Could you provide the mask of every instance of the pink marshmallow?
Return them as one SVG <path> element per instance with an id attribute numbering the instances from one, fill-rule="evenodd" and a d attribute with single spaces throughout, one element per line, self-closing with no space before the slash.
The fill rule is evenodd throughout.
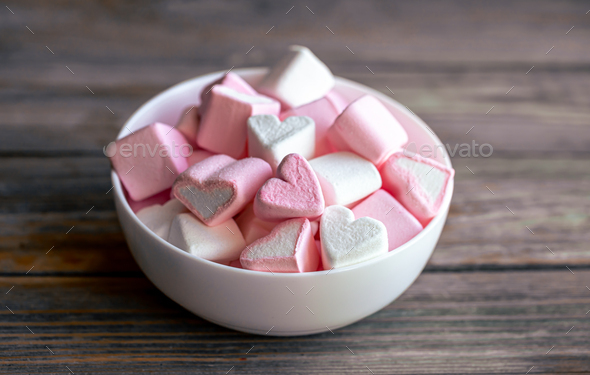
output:
<path id="1" fill-rule="evenodd" d="M 214 155 L 214 154 L 208 151 L 204 150 L 194 150 L 192 154 L 187 157 L 188 165 L 189 167 L 205 159 Z"/>
<path id="2" fill-rule="evenodd" d="M 160 123 L 154 123 L 135 132 L 115 142 L 116 152 L 111 158 L 112 165 L 132 199 L 136 201 L 142 200 L 158 193 L 170 187 L 177 176 L 188 167 L 187 159 L 183 155 L 189 154 L 187 149 L 180 146 L 188 144 L 186 138 L 177 130 L 167 125 Z"/>
<path id="3" fill-rule="evenodd" d="M 320 256 L 318 264 L 318 267 L 316 271 L 322 271 L 324 270 L 322 262 L 321 256 Z M 315 241 L 316 245 L 316 249 L 317 248 L 319 253 L 321 254 L 321 241 L 316 239 Z"/>
<path id="4" fill-rule="evenodd" d="M 189 143 L 193 148 L 196 148 L 196 140 L 197 134 L 200 118 L 198 108 L 196 105 L 192 105 L 183 109 L 181 116 L 174 128 L 181 132 L 185 137 Z"/>
<path id="5" fill-rule="evenodd" d="M 130 198 L 127 191 L 124 187 L 123 189 L 129 205 L 133 212 L 136 213 L 142 209 L 150 206 L 157 205 L 162 205 L 169 201 L 172 197 L 171 196 L 171 189 L 167 189 L 150 197 L 144 199 L 139 201 L 135 201 Z"/>
<path id="6" fill-rule="evenodd" d="M 243 235 L 247 245 L 248 245 L 260 238 L 267 236 L 278 223 L 274 222 L 263 221 L 255 216 L 252 204 L 248 204 L 244 210 L 239 214 L 235 220 Z"/>
<path id="7" fill-rule="evenodd" d="M 310 221 L 310 224 L 313 236 L 316 236 L 317 232 L 318 234 L 319 226 L 319 218 L 318 220 L 312 221 Z"/>
<path id="8" fill-rule="evenodd" d="M 242 266 L 239 259 L 235 260 L 234 260 L 229 263 L 229 266 L 232 267 L 242 269 L 244 268 Z"/>
<path id="9" fill-rule="evenodd" d="M 335 90 L 332 90 L 326 94 L 325 98 L 329 100 L 336 109 L 338 113 L 342 113 L 344 110 L 352 101 L 349 100 L 345 98 Z"/>
<path id="10" fill-rule="evenodd" d="M 298 154 L 289 154 L 280 163 L 277 170 L 277 178 L 273 178 L 265 182 L 258 192 L 254 201 L 254 212 L 258 218 L 268 221 L 278 221 L 298 217 L 303 217 L 313 220 L 318 218 L 323 212 L 325 204 L 319 181 L 315 173 L 305 158 Z"/>
<path id="11" fill-rule="evenodd" d="M 197 135 L 197 142 L 198 146 L 215 153 L 225 154 L 237 159 L 246 156 L 247 121 L 250 116 L 261 114 L 271 114 L 278 115 L 280 111 L 280 102 L 264 96 L 244 94 L 225 86 L 217 85 L 212 88 L 209 94 L 211 96 L 202 116 Z"/>
<path id="12" fill-rule="evenodd" d="M 296 116 L 307 116 L 313 119 L 315 123 L 315 158 L 326 154 L 332 152 L 332 148 L 327 138 L 327 132 L 330 127 L 338 116 L 344 109 L 346 105 L 345 101 L 339 94 L 332 90 L 324 97 L 311 103 L 296 108 L 292 108 L 281 113 L 280 118 L 283 122 L 287 117 Z"/>
<path id="13" fill-rule="evenodd" d="M 414 215 L 423 226 L 427 225 L 434 216 L 438 213 L 447 189 L 448 183 L 454 176 L 454 170 L 447 167 L 435 161 L 416 155 L 412 157 L 405 156 L 402 152 L 396 152 L 383 165 L 380 170 L 383 182 L 383 188 L 389 192 L 404 205 L 407 210 Z"/>
<path id="14" fill-rule="evenodd" d="M 356 219 L 363 217 L 369 217 L 380 221 L 386 226 L 389 247 L 389 251 L 397 248 L 411 239 L 424 228 L 417 219 L 407 210 L 392 196 L 386 191 L 381 188 L 352 209 Z"/>
<path id="15" fill-rule="evenodd" d="M 317 270 L 319 261 L 319 254 L 311 230 L 310 224 L 308 220 L 303 218 L 299 218 L 286 221 L 276 226 L 268 236 L 259 239 L 246 247 L 241 254 L 240 259 L 242 266 L 246 269 L 268 272 L 279 272 L 283 273 L 296 272 L 312 272 Z"/>
<path id="16" fill-rule="evenodd" d="M 262 184 L 273 175 L 270 165 L 261 159 L 253 158 L 248 158 L 237 161 L 226 155 L 214 155 L 190 167 L 176 179 L 172 188 L 174 196 L 182 202 L 193 213 L 208 226 L 214 226 L 232 218 L 236 214 L 244 208 L 247 203 L 251 201 Z"/>
<path id="17" fill-rule="evenodd" d="M 201 93 L 200 97 L 201 101 L 201 113 L 206 107 L 207 103 L 211 96 L 210 97 L 212 87 L 216 85 L 220 85 L 228 87 L 238 92 L 250 95 L 258 95 L 255 89 L 254 89 L 244 80 L 240 76 L 233 72 L 229 72 L 217 80 L 206 86 Z"/>
<path id="18" fill-rule="evenodd" d="M 387 159 L 389 155 L 398 150 L 408 142 L 408 136 L 404 129 L 397 120 L 379 100 L 372 96 L 366 95 L 351 103 L 336 119 L 328 131 L 328 138 L 330 142 L 338 151 L 351 151 L 367 159 L 378 166 Z"/>

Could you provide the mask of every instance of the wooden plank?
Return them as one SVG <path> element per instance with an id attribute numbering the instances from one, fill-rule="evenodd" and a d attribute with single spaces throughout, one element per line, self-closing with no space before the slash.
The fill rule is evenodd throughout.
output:
<path id="1" fill-rule="evenodd" d="M 359 72 L 346 68 L 336 73 L 391 95 L 386 86 L 395 93 L 394 97 L 424 119 L 437 133 L 445 144 L 453 148 L 456 144 L 476 142 L 491 144 L 496 152 L 587 152 L 590 148 L 590 108 L 586 105 L 590 99 L 590 76 L 588 72 L 567 71 L 547 72 L 535 71 L 525 76 L 526 70 L 503 72 L 476 71 L 444 72 L 396 72 L 394 68 L 388 67 L 383 73 L 375 68 L 375 76 L 366 70 Z M 190 77 L 220 68 L 195 69 L 190 66 L 160 64 L 136 66 L 126 65 L 101 74 L 102 64 L 76 66 L 90 78 L 82 80 L 66 71 L 56 74 L 56 65 L 9 67 L 0 77 L 8 84 L 4 89 L 0 88 L 0 112 L 4 114 L 0 120 L 0 152 L 4 155 L 44 152 L 49 155 L 77 152 L 85 154 L 100 155 L 102 147 L 115 138 L 126 119 L 144 102 L 165 88 Z M 94 96 L 86 87 L 93 88 Z"/>
<path id="2" fill-rule="evenodd" d="M 14 14 L 4 9 L 0 14 L 3 31 L 1 56 L 16 62 L 52 59 L 65 62 L 99 60 L 107 64 L 132 60 L 139 65 L 147 60 L 174 61 L 182 60 L 194 62 L 213 61 L 228 68 L 248 60 L 259 64 L 277 56 L 285 45 L 295 43 L 312 46 L 327 62 L 363 59 L 406 62 L 427 61 L 434 64 L 444 62 L 487 62 L 528 61 L 531 65 L 546 61 L 588 63 L 590 56 L 584 48 L 588 27 L 585 16 L 587 6 L 577 3 L 555 3 L 547 1 L 513 3 L 505 1 L 481 4 L 458 1 L 443 1 L 434 3 L 386 3 L 374 1 L 360 3 L 352 0 L 321 3 L 306 6 L 305 2 L 297 1 L 287 4 L 276 2 L 229 4 L 212 0 L 193 3 L 174 1 L 137 5 L 95 1 L 74 5 L 67 3 L 49 4 L 37 1 L 7 3 Z M 254 45 L 255 49 L 246 55 L 249 48 Z M 545 54 L 554 45 L 553 53 Z"/>
<path id="3" fill-rule="evenodd" d="M 487 158 L 455 158 L 456 189 L 448 221 L 438 246 L 427 268 L 429 271 L 485 268 L 586 267 L 590 264 L 590 251 L 587 246 L 590 241 L 590 179 L 588 175 L 589 159 L 556 158 L 550 159 L 509 159 L 493 157 Z M 112 193 L 105 194 L 111 187 L 107 158 L 65 158 L 5 158 L 0 165 L 0 272 L 22 274 L 35 266 L 31 273 L 66 273 L 70 274 L 137 272 L 137 267 L 129 254 L 115 214 Z M 53 245 L 55 249 L 45 255 Z M 528 232 L 527 225 L 535 234 Z"/>
<path id="4" fill-rule="evenodd" d="M 279 338 L 243 334 L 216 326 L 192 315 L 166 298 L 144 278 L 0 277 L 0 289 L 3 293 L 14 286 L 3 302 L 14 314 L 5 308 L 0 313 L 0 330 L 2 338 L 0 355 L 4 371 L 35 373 L 60 372 L 67 366 L 75 373 L 136 372 L 144 370 L 171 373 L 190 371 L 224 373 L 232 369 L 237 373 L 369 373 L 365 366 L 375 373 L 417 374 L 486 373 L 523 374 L 535 365 L 535 373 L 584 373 L 590 358 L 590 342 L 587 334 L 590 324 L 586 312 L 590 303 L 590 293 L 586 287 L 590 280 L 590 271 L 579 271 L 574 275 L 566 270 L 547 272 L 490 272 L 425 274 L 397 301 L 362 321 L 331 333 L 295 338 Z"/>
<path id="5" fill-rule="evenodd" d="M 454 160 L 456 188 L 450 214 L 438 247 L 429 264 L 433 269 L 459 266 L 486 267 L 504 266 L 517 267 L 568 265 L 587 265 L 590 253 L 587 244 L 590 239 L 590 202 L 588 194 L 590 187 L 590 179 L 587 172 L 590 165 L 589 159 L 500 159 L 493 157 L 487 158 L 463 158 Z"/>
<path id="6" fill-rule="evenodd" d="M 138 272 L 138 268 L 130 255 L 114 210 L 113 194 L 110 181 L 110 168 L 107 158 L 44 158 L 4 159 L 0 166 L 2 178 L 0 201 L 0 273 L 28 272 L 34 266 L 30 273 L 103 273 Z"/>

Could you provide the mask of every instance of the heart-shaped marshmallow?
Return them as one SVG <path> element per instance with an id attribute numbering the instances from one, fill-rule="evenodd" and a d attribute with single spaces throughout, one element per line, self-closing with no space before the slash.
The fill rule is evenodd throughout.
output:
<path id="1" fill-rule="evenodd" d="M 320 185 L 314 171 L 304 157 L 294 153 L 286 156 L 279 165 L 277 171 L 277 178 L 272 178 L 265 182 L 258 192 L 254 201 L 254 211 L 257 217 L 266 221 L 279 221 L 291 218 L 301 217 L 313 220 L 317 218 L 322 214 L 325 204 Z"/>
<path id="2" fill-rule="evenodd" d="M 388 243 L 387 230 L 383 222 L 367 217 L 363 217 L 356 220 L 352 211 L 344 206 L 333 205 L 326 208 L 321 218 L 320 227 L 321 254 L 324 269 L 338 268 L 356 264 L 371 259 L 388 252 Z"/>
<path id="3" fill-rule="evenodd" d="M 178 176 L 172 188 L 173 195 L 178 199 L 193 213 L 208 226 L 215 226 L 229 219 L 243 209 L 247 203 L 253 199 L 257 191 L 267 179 L 272 177 L 271 167 L 265 161 L 255 158 L 248 158 L 237 161 L 226 155 L 214 155 L 192 166 Z"/>
<path id="4" fill-rule="evenodd" d="M 282 123 L 277 116 L 264 114 L 250 117 L 248 120 L 248 146 L 249 156 L 258 157 L 268 162 L 274 170 L 285 156 L 291 153 L 297 153 L 308 159 L 313 158 L 315 151 L 315 125 L 314 120 L 306 116 L 294 116 L 286 118 Z"/>
<path id="5" fill-rule="evenodd" d="M 280 272 L 284 273 L 295 272 L 312 272 L 317 270 L 319 262 L 319 255 L 312 232 L 309 220 L 301 218 L 286 221 L 276 226 L 268 236 L 258 239 L 241 252 L 240 260 L 242 267 L 246 269 L 269 272 Z"/>

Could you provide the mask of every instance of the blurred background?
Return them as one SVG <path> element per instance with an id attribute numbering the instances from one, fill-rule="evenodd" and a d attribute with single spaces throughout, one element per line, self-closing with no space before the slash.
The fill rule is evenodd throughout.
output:
<path id="1" fill-rule="evenodd" d="M 7 1 L 0 10 L 0 289 L 7 309 L 0 313 L 1 360 L 13 371 L 36 372 L 69 371 L 137 371 L 157 365 L 164 371 L 302 372 L 447 373 L 555 373 L 587 370 L 590 352 L 587 311 L 590 307 L 590 249 L 590 68 L 590 6 L 588 2 L 348 1 L 299 2 L 257 1 L 102 1 Z M 308 46 L 335 74 L 370 86 L 400 101 L 428 123 L 446 145 L 488 143 L 494 147 L 491 158 L 455 156 L 456 184 L 451 213 L 439 244 L 425 272 L 402 298 L 370 318 L 330 334 L 298 339 L 261 338 L 223 329 L 192 315 L 164 297 L 143 276 L 130 255 L 115 214 L 107 159 L 101 148 L 114 139 L 128 117 L 145 101 L 175 83 L 209 72 L 273 64 L 291 43 Z"/>

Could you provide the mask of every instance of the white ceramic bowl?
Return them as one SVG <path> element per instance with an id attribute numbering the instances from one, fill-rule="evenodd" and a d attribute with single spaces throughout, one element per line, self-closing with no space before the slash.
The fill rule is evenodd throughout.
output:
<path id="1" fill-rule="evenodd" d="M 171 245 L 154 234 L 137 219 L 127 202 L 118 176 L 113 170 L 112 177 L 117 213 L 132 254 L 147 277 L 168 297 L 202 318 L 228 328 L 251 333 L 281 336 L 307 335 L 336 329 L 350 324 L 376 312 L 389 304 L 404 292 L 417 278 L 430 257 L 439 238 L 446 219 L 453 191 L 453 181 L 449 185 L 440 212 L 420 234 L 399 248 L 375 259 L 359 264 L 334 270 L 299 274 L 287 274 L 258 272 L 229 267 L 195 257 Z M 126 129 L 135 130 L 156 121 L 175 125 L 183 108 L 198 102 L 201 89 L 224 73 L 218 72 L 195 78 L 176 85 L 151 99 L 132 115 L 120 132 L 119 139 L 130 132 Z M 346 98 L 352 100 L 364 94 L 371 94 L 380 99 L 399 120 L 418 149 L 425 143 L 434 147 L 442 144 L 425 123 L 405 107 L 389 97 L 363 85 L 338 77 L 335 89 Z M 267 71 L 263 68 L 235 69 L 234 72 L 253 84 Z M 437 158 L 450 167 L 450 159 L 442 147 Z"/>

